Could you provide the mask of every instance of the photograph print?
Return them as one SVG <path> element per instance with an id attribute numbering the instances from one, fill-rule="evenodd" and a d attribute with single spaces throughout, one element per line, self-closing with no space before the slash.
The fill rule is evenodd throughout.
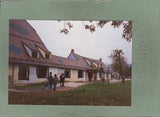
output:
<path id="1" fill-rule="evenodd" d="M 13 105 L 17 104 L 26 105 L 68 105 L 111 106 L 131 106 L 131 92 L 132 70 L 132 21 L 119 21 L 99 20 L 95 21 L 89 20 L 79 20 L 76 21 L 72 20 L 15 20 L 9 19 L 9 44 L 8 89 L 8 104 Z"/>

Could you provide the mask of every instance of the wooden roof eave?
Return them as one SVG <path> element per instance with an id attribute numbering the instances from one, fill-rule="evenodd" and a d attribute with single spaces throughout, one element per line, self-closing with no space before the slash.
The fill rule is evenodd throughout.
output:
<path id="1" fill-rule="evenodd" d="M 20 64 L 26 64 L 30 65 L 43 66 L 53 67 L 60 68 L 76 69 L 77 70 L 87 70 L 91 68 L 78 67 L 72 66 L 70 66 L 57 64 L 49 63 L 50 62 L 46 63 L 45 63 L 38 61 L 34 60 L 36 61 L 23 60 L 19 60 L 11 59 L 10 57 L 9 62 L 10 63 L 12 63 L 17 64 L 15 63 Z"/>

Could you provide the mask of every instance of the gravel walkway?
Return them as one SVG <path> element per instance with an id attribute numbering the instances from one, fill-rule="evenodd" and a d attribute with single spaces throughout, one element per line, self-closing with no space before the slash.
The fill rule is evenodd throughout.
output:
<path id="1" fill-rule="evenodd" d="M 65 82 L 64 86 L 65 85 L 64 87 L 60 87 L 60 84 L 57 84 L 57 90 L 55 91 L 59 91 L 70 90 L 76 88 L 89 83 L 95 83 L 93 82 L 86 82 L 82 83 L 72 82 Z M 22 92 L 31 92 L 38 91 L 42 91 L 41 89 L 43 88 L 39 86 L 36 87 L 30 88 L 16 89 L 8 89 L 9 91 Z M 114 79 L 109 81 L 110 83 L 114 83 L 123 82 L 120 80 L 119 80 Z M 45 88 L 43 91 L 46 91 L 51 89 Z M 130 79 L 125 79 L 128 80 L 132 80 Z M 53 90 L 53 86 L 52 84 L 52 88 Z"/>
<path id="2" fill-rule="evenodd" d="M 60 84 L 57 84 L 57 88 L 56 91 L 60 91 L 69 90 L 79 87 L 83 85 L 87 84 L 89 83 L 81 83 L 71 82 L 67 82 L 63 84 L 66 85 L 64 87 L 60 87 Z M 42 91 L 41 89 L 43 88 L 39 86 L 36 87 L 30 88 L 16 89 L 7 89 L 10 91 L 21 92 L 25 92 L 38 91 Z M 49 90 L 50 90 L 50 89 L 46 87 L 43 91 Z M 52 88 L 53 90 L 53 86 L 52 84 Z"/>

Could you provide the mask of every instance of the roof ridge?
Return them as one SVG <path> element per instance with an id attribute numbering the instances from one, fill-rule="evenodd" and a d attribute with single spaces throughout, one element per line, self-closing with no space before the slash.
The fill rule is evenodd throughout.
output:
<path id="1" fill-rule="evenodd" d="M 35 30 L 32 25 L 26 20 L 25 21 L 29 26 L 32 30 L 33 28 L 33 30 L 36 34 L 36 35 L 40 40 L 43 45 L 45 45 L 39 35 L 37 31 L 36 32 L 36 28 Z M 48 51 L 48 48 L 47 49 Z"/>
<path id="2" fill-rule="evenodd" d="M 54 55 L 52 54 L 51 56 L 57 57 L 68 60 L 72 61 L 76 61 L 65 57 L 64 57 L 56 55 Z"/>
<path id="3" fill-rule="evenodd" d="M 87 58 L 85 59 L 90 59 L 95 61 L 99 61 L 100 60 L 90 58 L 88 57 L 82 56 L 74 52 L 74 54 L 75 54 L 82 57 L 83 59 Z"/>

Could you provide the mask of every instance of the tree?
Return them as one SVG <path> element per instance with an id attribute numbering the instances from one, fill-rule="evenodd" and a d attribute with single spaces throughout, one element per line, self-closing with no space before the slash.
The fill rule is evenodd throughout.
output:
<path id="1" fill-rule="evenodd" d="M 85 24 L 82 20 L 82 25 L 84 25 L 84 28 L 88 30 L 92 33 L 96 31 L 96 28 L 103 28 L 105 24 L 109 23 L 107 22 L 112 22 L 111 25 L 112 26 L 115 28 L 119 28 L 119 26 L 123 25 L 123 31 L 122 38 L 128 41 L 129 43 L 132 39 L 132 21 L 111 21 L 105 20 L 95 21 L 96 23 L 95 25 L 94 21 L 91 21 L 90 19 L 89 24 Z M 67 34 L 69 33 L 69 29 L 73 28 L 73 25 L 68 21 L 64 21 L 64 28 L 59 31 L 62 33 Z M 59 21 L 60 23 L 60 20 Z"/>
<path id="2" fill-rule="evenodd" d="M 110 57 L 112 60 L 112 65 L 111 63 L 112 69 L 112 71 L 119 73 L 119 74 L 122 79 L 122 83 L 126 82 L 125 81 L 124 73 L 126 72 L 124 72 L 125 70 L 124 71 L 126 64 L 125 57 L 122 55 L 124 54 L 122 50 L 116 49 L 114 50 L 113 50 L 110 56 Z"/>
<path id="3" fill-rule="evenodd" d="M 132 67 L 133 66 L 128 64 L 124 67 L 123 71 L 124 77 L 127 78 L 131 78 Z"/>

